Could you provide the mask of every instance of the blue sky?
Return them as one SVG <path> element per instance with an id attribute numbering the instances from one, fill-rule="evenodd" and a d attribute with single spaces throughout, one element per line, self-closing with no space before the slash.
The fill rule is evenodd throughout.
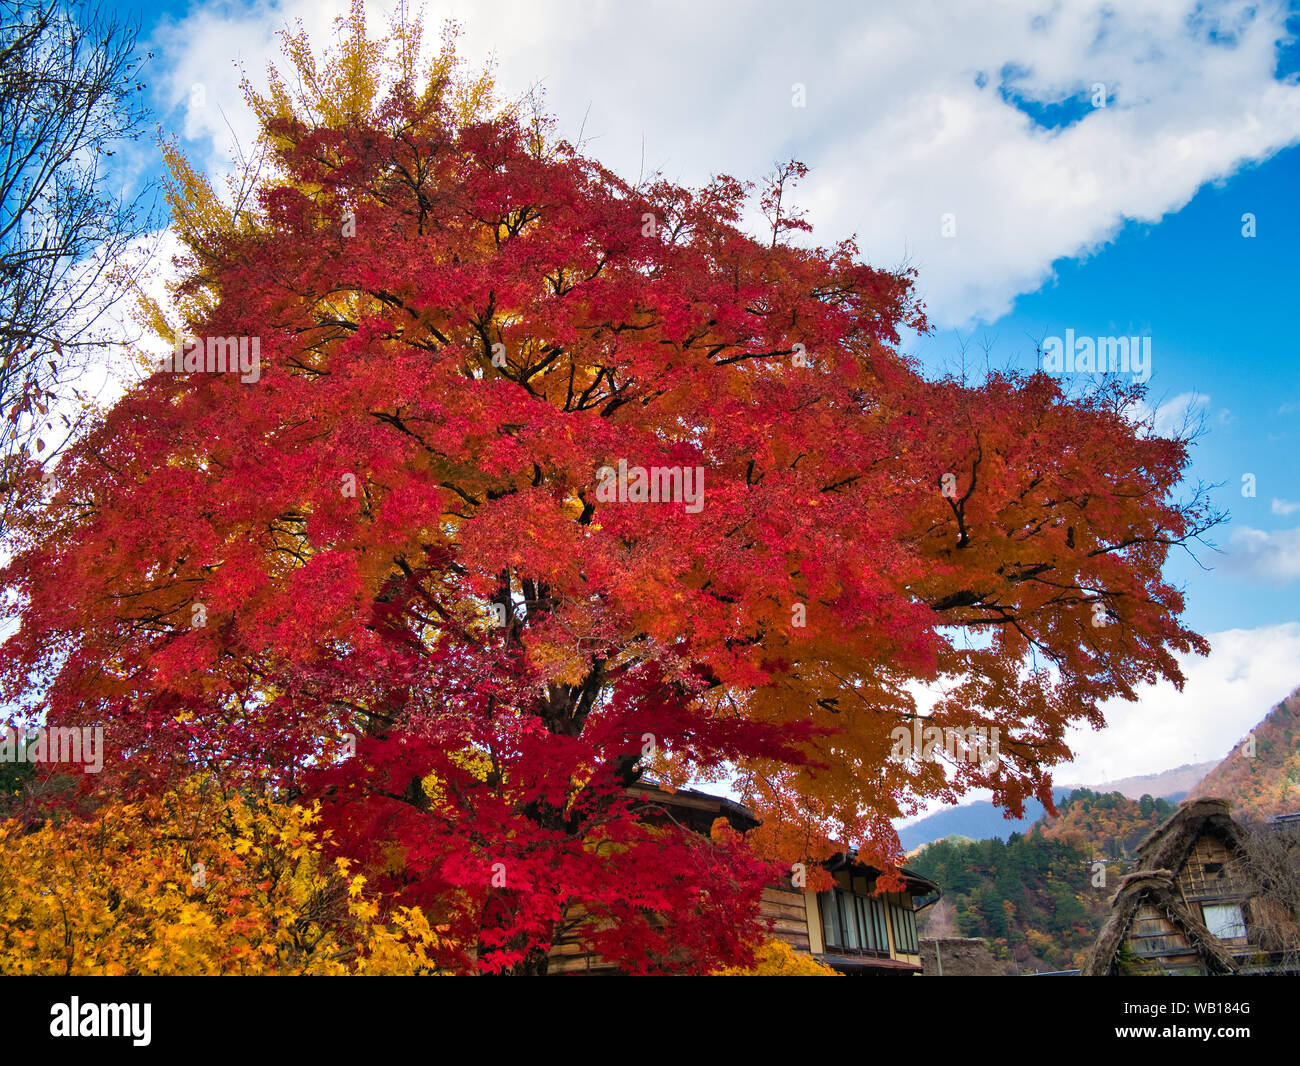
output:
<path id="1" fill-rule="evenodd" d="M 1214 486 L 1214 501 L 1232 517 L 1193 558 L 1176 553 L 1168 573 L 1188 590 L 1187 620 L 1215 646 L 1210 660 L 1189 663 L 1190 691 L 1151 690 L 1138 707 L 1114 707 L 1106 734 L 1081 734 L 1065 780 L 1095 781 L 1218 757 L 1300 681 L 1300 469 L 1300 351 L 1296 346 L 1300 251 L 1300 53 L 1296 5 L 1170 0 L 1010 2 L 988 9 L 914 0 L 853 6 L 813 0 L 796 10 L 781 0 L 660 0 L 641 6 L 589 0 L 436 0 L 426 6 L 430 26 L 452 16 L 463 23 L 462 52 L 473 64 L 495 54 L 499 86 L 510 96 L 540 82 L 562 133 L 629 178 L 644 166 L 691 184 L 721 172 L 754 179 L 792 155 L 812 168 L 799 194 L 824 244 L 856 232 L 866 259 L 880 266 L 914 265 L 936 330 L 911 348 L 932 369 L 953 365 L 963 337 L 976 364 L 988 342 L 993 364 L 1037 365 L 1034 343 L 1050 335 L 1151 337 L 1150 402 L 1165 425 L 1187 410 L 1205 422 L 1188 476 Z M 138 15 L 156 53 L 149 76 L 153 105 L 193 158 L 217 175 L 228 163 L 232 129 L 246 146 L 254 129 L 237 90 L 237 61 L 257 80 L 277 52 L 272 31 L 297 17 L 318 41 L 347 6 L 338 0 L 283 0 L 267 3 L 121 4 L 121 13 Z M 1255 476 L 1255 497 L 1241 495 L 1244 474 Z M 956 236 L 942 236 L 940 221 L 951 214 Z M 1254 215 L 1255 237 L 1242 236 L 1246 214 Z M 371 3 L 373 20 L 395 3 Z"/>
<path id="2" fill-rule="evenodd" d="M 1204 187 L 1187 206 L 1156 225 L 1128 223 L 1114 242 L 1089 257 L 1054 261 L 1055 280 L 1036 291 L 1017 297 L 1013 311 L 986 325 L 959 331 L 972 357 L 983 360 L 978 341 L 990 339 L 995 364 L 1014 358 L 1024 367 L 1035 365 L 1035 340 L 1073 328 L 1077 335 L 1148 335 L 1152 337 L 1151 404 L 1175 402 L 1191 393 L 1205 416 L 1204 433 L 1193 447 L 1189 478 L 1218 486 L 1212 497 L 1232 518 L 1209 537 L 1228 555 L 1197 547 L 1198 563 L 1179 551 L 1168 572 L 1188 590 L 1188 619 L 1201 631 L 1282 623 L 1296 618 L 1296 584 L 1273 571 L 1233 561 L 1231 532 L 1243 525 L 1273 534 L 1295 528 L 1300 518 L 1272 513 L 1273 500 L 1300 501 L 1296 448 L 1300 440 L 1300 315 L 1300 218 L 1295 191 L 1300 188 L 1300 149 L 1292 148 L 1219 184 Z M 951 329 L 926 339 L 919 349 L 928 365 L 947 366 L 959 358 L 960 344 Z M 1242 475 L 1256 474 L 1256 497 L 1242 496 Z M 1242 215 L 1255 215 L 1256 237 L 1243 237 Z"/>

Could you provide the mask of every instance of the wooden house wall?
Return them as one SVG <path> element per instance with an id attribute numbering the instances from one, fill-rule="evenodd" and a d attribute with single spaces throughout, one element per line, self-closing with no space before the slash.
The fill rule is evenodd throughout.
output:
<path id="1" fill-rule="evenodd" d="M 579 936 L 580 932 L 589 932 L 588 924 L 583 922 L 584 910 L 579 906 L 573 906 L 566 912 L 564 924 L 549 954 L 548 973 L 554 975 L 577 973 L 612 974 L 619 972 L 616 966 L 590 950 Z"/>
<path id="2" fill-rule="evenodd" d="M 1172 922 L 1164 911 L 1150 904 L 1145 904 L 1136 911 L 1126 939 L 1126 944 L 1131 960 L 1127 968 L 1130 973 L 1176 972 L 1194 974 L 1204 974 L 1204 968 L 1196 952 L 1180 929 Z"/>
<path id="3" fill-rule="evenodd" d="M 1184 902 L 1193 905 L 1203 902 L 1244 899 L 1247 894 L 1244 884 L 1233 874 L 1235 857 L 1222 839 L 1211 833 L 1204 833 L 1195 842 L 1176 877 L 1177 888 Z"/>
<path id="4" fill-rule="evenodd" d="M 763 919 L 773 919 L 775 923 L 772 935 L 788 944 L 796 950 L 806 953 L 810 951 L 808 916 L 805 893 L 800 890 L 780 885 L 765 888 L 761 898 L 760 915 Z"/>
<path id="5" fill-rule="evenodd" d="M 782 885 L 766 887 L 761 895 L 760 918 L 774 920 L 773 935 L 784 941 L 796 950 L 808 953 L 810 949 L 808 922 L 804 892 Z M 584 927 L 581 922 L 583 915 L 581 908 L 573 906 L 566 915 L 566 929 L 557 939 L 549 955 L 549 973 L 557 975 L 575 973 L 610 974 L 618 971 L 614 965 L 589 950 L 578 936 Z"/>

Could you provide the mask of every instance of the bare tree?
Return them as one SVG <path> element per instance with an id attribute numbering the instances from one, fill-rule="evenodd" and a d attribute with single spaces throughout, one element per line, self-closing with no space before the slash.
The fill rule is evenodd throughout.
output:
<path id="1" fill-rule="evenodd" d="M 0 533 L 8 529 L 14 511 L 39 483 L 38 463 L 57 451 L 55 441 L 71 430 L 82 395 L 76 387 L 93 353 L 113 335 L 106 316 L 131 287 L 124 268 L 129 247 L 153 221 L 146 188 L 134 196 L 121 193 L 110 180 L 110 157 L 144 131 L 146 115 L 141 96 L 140 66 L 150 55 L 137 52 L 137 28 L 102 12 L 97 0 L 65 6 L 58 0 L 0 0 L 0 242 Z"/>
<path id="2" fill-rule="evenodd" d="M 1254 894 L 1250 906 L 1252 928 L 1258 936 L 1261 948 L 1274 955 L 1274 968 L 1291 973 L 1300 972 L 1300 822 L 1282 822 L 1277 824 L 1250 826 L 1244 834 L 1242 853 L 1233 865 Z"/>

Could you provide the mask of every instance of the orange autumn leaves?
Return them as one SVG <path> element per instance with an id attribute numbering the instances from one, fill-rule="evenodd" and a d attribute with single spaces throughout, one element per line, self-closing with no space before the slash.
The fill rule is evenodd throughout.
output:
<path id="1" fill-rule="evenodd" d="M 91 815 L 50 821 L 32 832 L 15 819 L 0 822 L 0 975 L 271 975 L 426 974 L 439 972 L 435 956 L 443 938 L 420 909 L 401 907 L 383 915 L 363 876 L 351 874 L 347 860 L 327 858 L 313 807 L 223 796 L 213 783 L 192 779 L 176 790 L 135 804 L 110 800 Z"/>
<path id="2" fill-rule="evenodd" d="M 142 308 L 159 333 L 258 339 L 259 377 L 159 371 L 129 393 L 61 462 L 50 508 L 3 569 L 12 633 L 0 647 L 0 696 L 24 718 L 105 729 L 105 780 L 165 802 L 200 765 L 247 789 L 315 798 L 337 844 L 388 903 L 442 908 L 466 959 L 490 973 L 540 973 L 566 913 L 576 907 L 618 928 L 595 947 L 630 972 L 705 972 L 747 962 L 766 862 L 809 866 L 844 846 L 882 868 L 903 859 L 890 819 L 980 788 L 1016 814 L 1030 795 L 1049 796 L 1048 768 L 1068 755 L 1066 731 L 1146 681 L 1182 682 L 1177 655 L 1205 645 L 1178 621 L 1183 598 L 1161 575 L 1167 554 L 1214 524 L 1203 502 L 1176 499 L 1187 448 L 1132 424 L 1140 390 L 1072 397 L 1043 375 L 934 380 L 899 347 L 903 330 L 927 328 L 908 273 L 871 269 L 851 241 L 818 248 L 781 241 L 788 201 L 761 242 L 739 229 L 751 188 L 726 176 L 694 191 L 658 179 L 632 187 L 573 146 L 542 139 L 522 108 L 489 108 L 487 81 L 457 79 L 449 47 L 425 75 L 412 74 L 413 40 L 400 34 L 379 50 L 355 6 L 334 59 L 316 65 L 299 34 L 288 40 L 292 74 L 253 103 L 267 160 L 237 213 L 173 153 L 172 209 L 185 252 L 169 305 Z M 198 859 L 165 834 L 137 837 L 122 814 L 119 869 L 132 879 L 75 915 L 93 947 L 153 913 L 165 936 L 191 937 L 222 972 L 361 966 L 412 944 L 433 959 L 441 947 L 411 911 L 381 910 L 292 834 L 243 851 L 238 826 Z M 765 824 L 743 847 L 646 824 L 627 792 L 648 773 L 675 783 L 729 779 Z M 64 822 L 66 837 L 18 841 L 47 879 L 19 891 L 11 928 L 54 966 L 96 956 L 69 937 L 61 903 L 94 826 Z M 944 692 L 926 718 L 937 729 L 997 728 L 1000 760 L 950 764 L 894 756 L 893 733 L 923 712 L 925 688 Z M 598 498 L 600 469 L 704 470 L 699 511 Z M 189 941 L 138 957 L 107 952 L 113 966 L 153 966 Z M 296 813 L 254 804 L 249 828 Z M 186 878 L 200 860 L 209 880 L 201 903 Z M 258 846 L 289 854 L 268 878 Z M 381 51 L 397 64 L 392 79 L 372 78 Z M 342 737 L 358 739 L 353 758 L 333 760 Z"/>

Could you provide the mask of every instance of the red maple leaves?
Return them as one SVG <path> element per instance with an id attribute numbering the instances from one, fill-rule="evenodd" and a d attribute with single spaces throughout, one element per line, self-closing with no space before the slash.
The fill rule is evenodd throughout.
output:
<path id="1" fill-rule="evenodd" d="M 60 722 L 102 722 L 121 784 L 146 788 L 202 768 L 322 801 L 337 840 L 398 898 L 437 910 L 469 962 L 493 972 L 535 972 L 555 938 L 573 925 L 601 952 L 637 972 L 696 971 L 743 962 L 756 930 L 758 889 L 777 872 L 738 840 L 711 841 L 645 814 L 625 791 L 649 767 L 671 778 L 732 770 L 749 800 L 773 817 L 769 859 L 821 858 L 833 836 L 884 864 L 899 857 L 888 821 L 916 799 L 990 786 L 1011 809 L 1047 787 L 1045 768 L 1065 755 L 1064 728 L 1145 679 L 1180 677 L 1172 653 L 1204 645 L 1176 622 L 1182 600 L 1159 576 L 1165 554 L 1213 519 L 1200 502 L 1174 503 L 1184 446 L 1137 433 L 1122 414 L 1130 395 L 1067 400 L 1049 379 L 994 376 L 979 386 L 927 379 L 895 347 L 901 327 L 926 328 L 907 276 L 866 267 L 850 241 L 828 249 L 790 247 L 781 235 L 807 226 L 788 206 L 790 167 L 762 199 L 774 222 L 770 245 L 736 228 L 748 188 L 726 177 L 695 191 L 661 182 L 634 189 L 567 145 L 539 146 L 516 118 L 457 123 L 439 97 L 396 92 L 369 114 L 334 124 L 268 117 L 274 174 L 262 183 L 255 220 L 190 248 L 191 334 L 260 338 L 260 376 L 158 373 L 126 397 L 66 459 L 48 526 L 4 571 L 20 598 L 19 629 L 3 646 L 4 697 Z M 914 684 L 946 680 L 936 725 L 998 724 L 1004 740 L 997 766 L 904 763 L 890 758 L 890 731 L 915 713 Z M 707 488 L 702 508 L 597 501 L 597 471 L 622 461 L 647 468 L 701 468 Z M 1093 625 L 1098 602 L 1115 624 Z"/>

